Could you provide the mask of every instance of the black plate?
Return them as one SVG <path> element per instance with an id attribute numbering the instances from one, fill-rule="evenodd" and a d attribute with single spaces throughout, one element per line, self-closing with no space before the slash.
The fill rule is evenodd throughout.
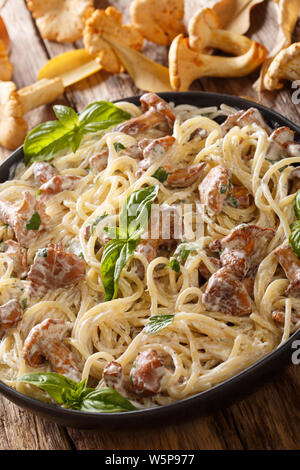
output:
<path id="1" fill-rule="evenodd" d="M 287 342 L 254 364 L 235 376 L 210 389 L 175 403 L 165 406 L 137 411 L 118 413 L 92 413 L 65 409 L 30 398 L 20 393 L 0 382 L 0 393 L 19 406 L 32 411 L 36 414 L 62 425 L 85 428 L 92 428 L 101 427 L 105 429 L 119 429 L 124 427 L 166 423 L 167 420 L 175 420 L 178 424 L 179 420 L 197 413 L 208 413 L 213 409 L 222 405 L 242 393 L 248 393 L 254 384 L 260 383 L 265 377 L 290 361 L 293 351 L 292 345 L 295 340 L 300 338 L 300 330 L 291 336 Z M 268 108 L 244 99 L 222 94 L 202 92 L 183 92 L 181 93 L 163 93 L 159 94 L 167 101 L 173 101 L 176 105 L 183 104 L 190 104 L 201 107 L 212 106 L 218 106 L 223 103 L 241 109 L 245 109 L 254 106 L 261 111 L 267 123 L 273 128 L 281 126 L 287 126 L 294 130 L 296 139 L 300 139 L 300 128 L 284 117 Z M 13 175 L 15 165 L 23 159 L 23 148 L 19 148 L 7 159 L 0 166 L 0 182 L 4 182 Z M 121 99 L 139 105 L 139 97 Z"/>

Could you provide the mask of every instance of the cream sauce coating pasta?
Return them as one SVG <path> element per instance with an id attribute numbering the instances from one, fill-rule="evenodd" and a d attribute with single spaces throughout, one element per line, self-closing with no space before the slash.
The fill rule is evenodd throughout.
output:
<path id="1" fill-rule="evenodd" d="M 170 105 L 176 117 L 173 129 L 174 144 L 167 151 L 150 159 L 150 166 L 137 176 L 139 161 L 127 150 L 145 138 L 154 139 L 166 135 L 159 127 L 132 136 L 111 129 L 85 139 L 76 153 L 68 152 L 56 156 L 51 163 L 61 175 L 78 176 L 78 182 L 73 189 L 66 189 L 46 199 L 46 212 L 50 219 L 45 231 L 28 247 L 27 260 L 29 267 L 33 262 L 36 252 L 51 243 L 61 242 L 66 251 L 82 255 L 86 263 L 86 278 L 75 285 L 50 290 L 41 298 L 29 296 L 30 284 L 28 280 L 15 277 L 13 262 L 5 252 L 0 253 L 0 306 L 14 298 L 24 306 L 23 318 L 15 327 L 3 332 L 0 342 L 0 380 L 22 392 L 39 396 L 39 392 L 15 380 L 24 373 L 52 370 L 47 362 L 33 369 L 26 363 L 22 353 L 24 342 L 32 328 L 47 318 L 65 319 L 72 328 L 67 343 L 77 356 L 82 368 L 82 378 L 103 387 L 102 373 L 107 362 L 116 361 L 121 365 L 127 379 L 138 353 L 150 349 L 156 350 L 166 368 L 159 391 L 154 397 L 139 399 L 139 407 L 163 405 L 182 399 L 207 389 L 231 377 L 280 345 L 300 326 L 300 317 L 292 324 L 291 311 L 300 312 L 300 299 L 285 294 L 288 282 L 273 251 L 286 241 L 290 233 L 290 225 L 295 219 L 293 204 L 294 195 L 289 194 L 289 176 L 295 163 L 300 163 L 300 157 L 288 157 L 274 163 L 266 160 L 269 144 L 267 131 L 255 123 L 242 127 L 234 126 L 224 135 L 221 127 L 213 118 L 229 115 L 237 111 L 227 106 L 203 108 L 187 105 Z M 137 250 L 120 275 L 118 298 L 106 302 L 100 274 L 101 257 L 105 243 L 104 226 L 118 219 L 119 209 L 133 191 L 155 184 L 159 185 L 158 203 L 175 206 L 185 211 L 186 225 L 182 239 L 196 245 L 198 249 L 191 252 L 178 273 L 167 267 L 171 255 L 162 253 L 149 262 L 145 252 Z M 211 262 L 207 251 L 210 243 L 227 235 L 237 225 L 251 223 L 263 228 L 272 228 L 276 232 L 259 264 L 254 281 L 254 294 L 249 315 L 239 316 L 205 309 L 202 300 L 207 280 L 199 281 L 199 266 L 202 261 L 212 274 L 217 269 Z M 225 204 L 220 214 L 211 213 L 200 201 L 198 186 L 205 175 L 188 187 L 170 187 L 154 178 L 153 173 L 164 165 L 183 166 L 196 164 L 206 162 L 206 173 L 215 166 L 222 165 L 231 173 L 234 183 L 245 187 L 252 196 L 249 207 L 240 208 Z M 16 204 L 21 203 L 25 190 L 35 196 L 38 188 L 33 177 L 33 165 L 27 167 L 20 162 L 13 179 L 0 185 L 0 199 Z M 173 322 L 153 335 L 142 331 L 152 315 L 175 315 Z M 107 165 L 100 173 L 89 167 L 89 158 L 108 149 Z M 135 117 L 141 114 L 140 108 L 130 103 L 122 102 L 117 105 Z M 271 318 L 273 310 L 284 310 L 285 322 L 282 327 Z M 0 237 L 3 241 L 13 238 L 12 229 L 2 224 L 0 228 Z M 87 226 L 104 214 L 108 215 L 91 231 L 89 239 L 85 235 Z M 195 231 L 196 218 L 201 218 L 201 230 Z M 144 276 L 140 276 L 137 269 L 138 263 L 144 267 Z M 198 138 L 192 138 L 199 129 L 206 131 Z M 117 143 L 126 149 L 118 152 Z M 243 158 L 250 153 L 251 159 Z"/>

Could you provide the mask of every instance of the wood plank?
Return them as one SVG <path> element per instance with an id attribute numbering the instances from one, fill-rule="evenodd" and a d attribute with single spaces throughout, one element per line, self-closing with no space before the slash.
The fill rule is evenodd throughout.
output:
<path id="1" fill-rule="evenodd" d="M 14 405 L 6 399 L 2 397 L 0 401 L 0 450 L 7 450 L 11 449 L 18 450 L 70 450 L 71 448 L 66 431 L 57 425 L 39 418 L 28 412 Z"/>
<path id="2" fill-rule="evenodd" d="M 298 426 L 300 413 L 297 401 L 300 379 L 297 368 L 291 366 L 254 393 L 222 409 L 207 417 L 199 417 L 184 423 L 134 431 L 107 432 L 103 430 L 95 431 L 83 431 L 68 428 L 67 433 L 64 428 L 43 420 L 15 406 L 2 397 L 0 401 L 0 449 L 68 449 L 72 448 L 85 449 L 261 449 L 299 449 L 300 441 Z M 11 59 L 15 66 L 14 79 L 20 88 L 35 81 L 39 69 L 49 58 L 70 49 L 82 47 L 82 42 L 64 45 L 42 40 L 39 33 L 23 0 L 16 0 L 8 3 L 3 12 L 13 43 Z M 99 73 L 70 88 L 61 102 L 70 103 L 79 111 L 90 102 L 101 99 L 118 99 L 139 93 L 128 75 L 124 74 L 115 76 L 104 73 Z M 272 0 L 257 7 L 252 14 L 252 26 L 250 35 L 270 47 L 277 30 L 274 6 Z M 202 87 L 207 90 L 223 92 L 243 96 L 256 97 L 252 84 L 258 73 L 254 73 L 249 77 L 237 80 L 205 79 L 193 84 L 194 89 Z M 300 123 L 299 109 L 291 103 L 291 90 L 287 87 L 278 93 L 264 93 L 262 102 L 275 109 L 296 122 Z M 53 117 L 50 105 L 34 111 L 28 115 L 29 126 L 33 126 Z M 167 65 L 167 49 L 145 43 L 144 51 L 149 57 Z M 128 21 L 128 10 L 129 0 L 115 0 L 112 4 L 124 12 L 124 20 Z M 199 5 L 199 0 L 188 0 L 187 4 L 192 13 Z M 97 0 L 97 7 L 105 8 L 110 3 L 105 0 Z M 300 40 L 299 27 L 295 33 L 295 38 Z M 0 157 L 10 153 L 0 149 Z"/>

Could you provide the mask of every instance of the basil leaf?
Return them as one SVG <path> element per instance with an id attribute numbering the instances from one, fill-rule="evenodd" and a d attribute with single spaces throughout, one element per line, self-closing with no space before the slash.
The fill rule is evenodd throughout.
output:
<path id="1" fill-rule="evenodd" d="M 26 229 L 29 230 L 38 230 L 41 224 L 41 218 L 38 212 L 35 212 L 32 216 L 28 223 L 26 225 Z"/>
<path id="2" fill-rule="evenodd" d="M 122 270 L 125 266 L 132 255 L 138 242 L 137 240 L 110 240 L 105 247 L 102 255 L 100 273 L 105 292 L 105 302 L 113 299 L 117 296 L 118 290 L 118 281 Z"/>
<path id="3" fill-rule="evenodd" d="M 144 231 L 149 219 L 152 202 L 156 199 L 159 189 L 159 185 L 154 185 L 133 192 L 128 198 L 121 211 L 119 219 L 119 237 L 125 239 L 130 238 L 134 238 L 136 239 L 141 236 Z"/>
<path id="4" fill-rule="evenodd" d="M 113 144 L 116 151 L 117 152 L 118 152 L 123 149 L 127 149 L 126 148 L 123 144 L 119 142 L 116 142 Z"/>
<path id="5" fill-rule="evenodd" d="M 150 316 L 149 323 L 144 327 L 143 332 L 149 334 L 154 334 L 161 330 L 172 323 L 174 319 L 175 315 L 155 315 L 151 317 Z"/>
<path id="6" fill-rule="evenodd" d="M 31 374 L 26 374 L 22 376 L 17 378 L 17 381 L 27 383 L 35 386 L 48 393 L 54 400 L 60 404 L 65 404 L 64 397 L 64 393 L 76 390 L 77 383 L 70 379 L 62 375 L 54 373 L 35 373 Z"/>
<path id="7" fill-rule="evenodd" d="M 300 257 L 300 221 L 296 221 L 292 226 L 293 227 L 292 232 L 289 237 L 289 243 L 291 247 L 299 259 Z"/>
<path id="8" fill-rule="evenodd" d="M 296 193 L 294 201 L 294 208 L 295 214 L 298 220 L 299 218 L 300 220 L 300 191 L 299 189 Z"/>
<path id="9" fill-rule="evenodd" d="M 111 388 L 100 388 L 102 389 L 95 390 L 86 395 L 82 402 L 81 410 L 85 411 L 112 412 L 132 411 L 136 409 L 131 402 L 122 396 L 115 390 Z"/>
<path id="10" fill-rule="evenodd" d="M 181 268 L 179 262 L 175 258 L 170 261 L 170 263 L 166 266 L 169 268 L 178 273 L 180 272 Z"/>
<path id="11" fill-rule="evenodd" d="M 85 130 L 89 129 L 89 132 L 95 132 L 92 130 L 92 126 L 88 127 L 91 124 L 95 124 L 95 129 L 100 130 L 120 123 L 131 118 L 131 116 L 129 113 L 125 112 L 112 103 L 104 101 L 99 101 L 91 104 L 86 107 L 79 115 L 79 123 L 81 128 Z M 105 127 L 102 127 L 105 123 L 110 124 Z M 96 126 L 100 123 L 100 127 Z"/>
<path id="12" fill-rule="evenodd" d="M 60 121 L 50 121 L 42 124 L 30 131 L 25 140 L 23 149 L 24 153 L 24 158 L 25 164 L 29 164 L 32 160 L 37 161 L 51 160 L 58 152 L 70 146 L 71 138 L 72 140 L 73 131 L 62 125 Z"/>
<path id="13" fill-rule="evenodd" d="M 67 106 L 60 105 L 56 105 L 52 107 L 56 116 L 63 126 L 71 130 L 75 127 L 79 125 L 79 118 L 77 113 L 71 108 Z"/>
<path id="14" fill-rule="evenodd" d="M 168 176 L 168 173 L 163 169 L 165 168 L 159 167 L 154 173 L 152 176 L 162 183 L 163 183 L 167 180 Z"/>
<path id="15" fill-rule="evenodd" d="M 51 121 L 43 123 L 32 130 L 27 136 L 24 143 L 24 160 L 26 164 L 35 161 L 50 160 L 60 151 L 71 147 L 74 153 L 78 148 L 84 135 L 100 131 L 120 123 L 130 118 L 131 116 L 113 104 L 105 101 L 100 101 L 88 105 L 79 115 L 71 108 L 64 106 L 55 106 L 54 111 L 59 121 Z"/>
<path id="16" fill-rule="evenodd" d="M 46 392 L 58 403 L 66 407 L 78 410 L 111 412 L 120 411 L 131 411 L 136 409 L 129 401 L 113 389 L 109 388 L 95 389 L 86 387 L 86 380 L 77 383 L 60 374 L 54 373 L 34 373 L 32 374 L 27 374 L 17 378 L 17 381 L 27 383 L 35 386 Z"/>

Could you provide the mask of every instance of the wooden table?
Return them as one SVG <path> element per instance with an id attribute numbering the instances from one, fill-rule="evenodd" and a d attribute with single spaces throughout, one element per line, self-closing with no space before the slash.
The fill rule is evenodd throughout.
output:
<path id="1" fill-rule="evenodd" d="M 0 398 L 0 449 L 131 449 L 296 449 L 300 447 L 299 425 L 300 419 L 300 410 L 299 399 L 300 381 L 299 366 L 291 366 L 279 373 L 257 391 L 212 415 L 158 428 L 115 432 L 78 430 L 62 427 L 43 420 L 15 406 L 4 398 Z M 14 80 L 19 88 L 35 82 L 39 68 L 51 57 L 70 49 L 81 47 L 80 43 L 65 45 L 58 44 L 43 40 L 23 0 L 9 0 L 2 13 L 12 40 L 12 52 L 11 57 L 14 67 Z M 85 105 L 98 99 L 111 100 L 127 97 L 139 93 L 129 77 L 125 74 L 113 76 L 99 73 L 71 88 L 60 101 L 81 111 Z M 270 50 L 277 32 L 275 9 L 272 0 L 269 0 L 258 6 L 252 13 L 251 29 L 249 35 L 263 43 Z M 205 79 L 194 84 L 192 88 L 257 98 L 251 86 L 257 75 L 257 74 L 237 80 L 233 79 Z M 299 108 L 291 102 L 292 89 L 287 87 L 278 93 L 265 93 L 262 103 L 275 109 L 300 125 Z M 34 111 L 27 116 L 29 125 L 34 126 L 53 117 L 50 105 Z M 166 64 L 167 49 L 148 43 L 144 50 L 149 56 Z M 127 21 L 129 0 L 117 0 L 109 2 L 122 10 Z M 199 3 L 197 0 L 187 0 L 188 10 L 192 12 Z M 108 2 L 104 0 L 96 3 L 101 8 L 108 6 Z M 0 148 L 0 158 L 4 158 L 10 153 Z M 295 32 L 295 40 L 300 40 L 300 27 Z"/>

